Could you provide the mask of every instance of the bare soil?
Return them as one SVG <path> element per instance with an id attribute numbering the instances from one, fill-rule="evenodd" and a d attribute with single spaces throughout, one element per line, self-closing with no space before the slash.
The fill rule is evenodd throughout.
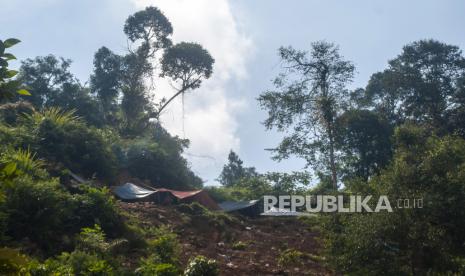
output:
<path id="1" fill-rule="evenodd" d="M 136 217 L 146 226 L 152 226 L 169 225 L 178 235 L 182 246 L 181 261 L 184 267 L 190 258 L 200 254 L 216 260 L 220 266 L 221 275 L 328 275 L 332 274 L 324 265 L 323 261 L 318 257 L 321 252 L 321 246 L 318 238 L 319 234 L 303 222 L 295 217 L 269 217 L 249 218 L 241 216 L 234 216 L 234 220 L 224 225 L 220 225 L 181 213 L 173 206 L 162 206 L 151 203 L 128 203 L 120 202 L 119 204 L 122 209 Z M 278 259 L 282 251 L 288 249 L 294 249 L 303 252 L 306 257 L 302 258 L 298 264 L 278 265 Z M 243 242 L 242 248 L 237 248 L 237 242 Z"/>

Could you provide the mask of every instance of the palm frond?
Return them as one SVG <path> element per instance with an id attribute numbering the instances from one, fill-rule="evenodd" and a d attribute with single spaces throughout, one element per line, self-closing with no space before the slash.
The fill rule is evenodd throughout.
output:
<path id="1" fill-rule="evenodd" d="M 39 112 L 34 112 L 31 114 L 24 114 L 24 120 L 28 123 L 34 125 L 40 125 L 43 121 L 48 120 L 54 124 L 58 126 L 62 126 L 68 124 L 78 123 L 82 123 L 82 119 L 76 115 L 75 116 L 76 110 L 65 111 L 58 107 L 51 107 Z"/>
<path id="2" fill-rule="evenodd" d="M 32 172 L 36 171 L 44 166 L 44 161 L 36 158 L 35 152 L 34 154 L 28 149 L 8 149 L 0 158 L 0 163 L 4 164 L 11 163 L 15 163 L 17 168 L 25 172 Z"/>

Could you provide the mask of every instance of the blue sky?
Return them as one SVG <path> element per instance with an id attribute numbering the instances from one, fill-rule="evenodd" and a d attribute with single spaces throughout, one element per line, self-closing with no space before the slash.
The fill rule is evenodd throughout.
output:
<path id="1" fill-rule="evenodd" d="M 367 0 L 363 1 L 259 0 L 90 0 L 75 1 L 57 0 L 28 1 L 24 0 L 10 1 L 0 0 L 0 38 L 15 37 L 23 41 L 14 49 L 16 57 L 23 59 L 52 53 L 73 60 L 72 72 L 83 82 L 87 81 L 92 70 L 93 53 L 104 44 L 115 52 L 124 53 L 127 43 L 121 28 L 127 16 L 148 5 L 158 6 L 174 24 L 174 42 L 187 41 L 197 41 L 206 47 L 216 59 L 214 76 L 202 88 L 186 96 L 185 132 L 182 128 L 181 103 L 174 104 L 162 119 L 166 127 L 173 133 L 191 139 L 191 146 L 186 155 L 195 171 L 210 184 L 214 184 L 230 148 L 235 149 L 247 165 L 254 165 L 260 172 L 301 170 L 303 163 L 296 159 L 275 163 L 264 149 L 275 146 L 282 135 L 274 132 L 267 132 L 260 122 L 264 120 L 266 114 L 258 107 L 256 99 L 261 92 L 271 87 L 271 80 L 279 71 L 279 61 L 276 54 L 277 48 L 283 45 L 291 45 L 300 49 L 307 49 L 312 41 L 327 40 L 339 45 L 344 56 L 356 64 L 357 74 L 351 87 L 364 87 L 371 74 L 385 68 L 388 60 L 399 54 L 403 45 L 419 39 L 433 38 L 465 48 L 464 17 L 465 1 L 398 0 L 384 1 Z M 171 95 L 170 86 L 160 79 L 155 91 L 156 95 Z"/>

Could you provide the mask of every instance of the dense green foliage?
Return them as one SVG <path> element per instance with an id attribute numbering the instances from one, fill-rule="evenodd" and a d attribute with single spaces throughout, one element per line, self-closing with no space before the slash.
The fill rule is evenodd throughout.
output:
<path id="1" fill-rule="evenodd" d="M 157 120 L 152 121 L 168 103 L 165 99 L 158 103 L 152 102 L 153 90 L 147 86 L 147 79 L 155 74 L 156 52 L 164 52 L 160 74 L 181 82 L 183 92 L 200 87 L 202 79 L 209 78 L 212 73 L 213 58 L 197 43 L 182 43 L 172 46 L 170 39 L 173 30 L 168 19 L 156 7 L 149 7 L 144 10 L 136 13 L 128 18 L 124 26 L 124 31 L 135 48 L 124 55 L 116 54 L 104 46 L 96 52 L 94 60 L 94 72 L 90 78 L 90 87 L 81 84 L 69 70 L 71 61 L 51 55 L 26 60 L 22 64 L 17 82 L 28 86 L 32 95 L 24 99 L 29 103 L 22 102 L 20 97 L 15 98 L 16 104 L 8 104 L 2 107 L 2 119 L 6 125 L 0 125 L 2 143 L 7 143 L 14 147 L 28 147 L 44 159 L 56 170 L 55 175 L 60 175 L 59 170 L 66 169 L 83 176 L 111 182 L 117 179 L 119 172 L 127 171 L 134 177 L 150 181 L 153 186 L 182 189 L 198 188 L 202 186 L 202 181 L 190 170 L 189 165 L 182 155 L 189 141 L 173 137 L 163 128 Z"/>
<path id="2" fill-rule="evenodd" d="M 328 237 L 329 249 L 332 262 L 340 271 L 357 274 L 376 275 L 383 273 L 394 275 L 437 273 L 441 274 L 450 273 L 464 274 L 463 268 L 465 253 L 463 246 L 465 239 L 463 228 L 465 219 L 463 204 L 465 197 L 465 140 L 452 136 L 438 137 L 421 128 L 409 125 L 396 130 L 396 150 L 392 163 L 378 176 L 365 183 L 352 183 L 346 188 L 346 192 L 353 194 L 387 195 L 391 198 L 423 198 L 424 209 L 396 209 L 391 213 L 371 213 L 353 214 L 349 216 L 340 216 L 338 223 L 329 218 L 325 229 L 331 231 Z"/>
<path id="3" fill-rule="evenodd" d="M 290 129 L 294 132 L 289 138 L 285 138 L 277 149 L 279 158 L 286 158 L 291 154 L 303 157 L 311 164 L 315 159 L 315 148 L 320 150 L 323 167 L 314 166 L 320 182 L 309 193 L 314 194 L 329 194 L 388 196 L 394 209 L 393 213 L 341 213 L 321 216 L 321 229 L 325 243 L 328 264 L 338 273 L 352 275 L 460 275 L 464 274 L 465 237 L 463 233 L 465 189 L 464 172 L 465 145 L 462 116 L 465 69 L 465 59 L 458 47 L 431 40 L 421 40 L 405 46 L 401 54 L 389 62 L 388 68 L 382 72 L 373 74 L 366 88 L 347 92 L 342 85 L 335 87 L 339 104 L 330 109 L 331 116 L 320 120 L 326 128 L 326 133 L 319 131 L 327 141 L 309 140 L 311 120 L 326 113 L 312 106 L 323 98 L 308 98 L 307 92 L 311 94 L 323 89 L 318 86 L 308 86 L 316 79 L 312 59 L 305 60 L 307 53 L 293 50 L 280 51 L 281 58 L 286 62 L 285 73 L 274 83 L 278 90 L 266 92 L 259 99 L 269 113 L 269 119 L 264 124 L 268 127 L 276 127 L 280 130 Z M 335 123 L 333 147 L 338 181 L 344 182 L 344 188 L 337 190 L 331 189 L 333 176 L 331 170 L 331 140 L 328 136 L 329 126 Z M 412 205 L 414 199 L 422 199 L 423 208 L 398 208 L 397 199 L 409 199 Z M 287 81 L 282 77 L 300 70 L 304 72 L 297 82 Z M 311 55 L 314 60 L 322 57 L 313 45 Z M 307 99 L 313 101 L 308 109 L 303 106 Z M 332 64 L 327 59 L 320 64 Z"/>
<path id="4" fill-rule="evenodd" d="M 202 180 L 192 172 L 187 161 L 182 155 L 189 144 L 188 140 L 171 136 L 157 120 L 151 120 L 168 102 L 154 103 L 146 80 L 156 73 L 156 52 L 169 51 L 163 62 L 166 76 L 178 82 L 179 76 L 177 70 L 184 70 L 193 78 L 188 80 L 188 89 L 198 88 L 202 80 L 211 76 L 214 59 L 197 43 L 181 43 L 172 47 L 169 37 L 173 32 L 170 22 L 157 8 L 150 7 L 129 17 L 123 30 L 135 47 L 123 55 L 117 55 L 104 46 L 95 53 L 94 71 L 90 78 L 90 87 L 80 83 L 70 71 L 71 61 L 51 55 L 24 60 L 18 72 L 8 69 L 8 61 L 16 58 L 4 51 L 20 41 L 15 39 L 0 41 L 0 241 L 2 247 L 21 248 L 37 259 L 27 257 L 9 248 L 0 251 L 0 274 L 43 275 L 115 275 L 128 274 L 155 275 L 179 275 L 181 270 L 179 260 L 179 244 L 176 236 L 166 229 L 160 229 L 152 233 L 142 229 L 126 214 L 121 212 L 107 186 L 117 185 L 120 174 L 148 181 L 152 186 L 181 189 L 202 188 Z M 140 250 L 140 268 L 136 271 L 125 271 L 120 261 L 127 257 L 128 250 Z M 75 179 L 80 177 L 89 181 L 78 185 Z M 175 65 L 179 59 L 183 60 L 182 68 Z"/>

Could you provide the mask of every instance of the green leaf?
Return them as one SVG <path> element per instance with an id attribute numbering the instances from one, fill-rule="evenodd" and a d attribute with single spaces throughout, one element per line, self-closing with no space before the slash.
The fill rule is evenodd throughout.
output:
<path id="1" fill-rule="evenodd" d="M 25 89 L 21 89 L 16 92 L 19 94 L 25 96 L 31 96 L 31 94 Z"/>
<path id="2" fill-rule="evenodd" d="M 15 60 L 16 58 L 13 54 L 9 53 L 5 53 L 4 55 L 3 53 L 3 57 L 6 59 L 4 60 Z"/>
<path id="3" fill-rule="evenodd" d="M 5 40 L 3 43 L 5 48 L 7 48 L 11 47 L 20 42 L 20 40 L 13 38 L 12 38 Z"/>
<path id="4" fill-rule="evenodd" d="M 0 42 L 0 54 L 1 56 L 4 52 L 5 48 L 3 43 L 1 39 Z"/>
<path id="5" fill-rule="evenodd" d="M 18 71 L 14 70 L 8 70 L 6 76 L 7 74 L 7 78 L 11 78 L 17 75 L 18 73 Z"/>
<path id="6" fill-rule="evenodd" d="M 16 163 L 8 163 L 3 169 L 4 172 L 7 176 L 11 176 L 16 170 Z"/>

